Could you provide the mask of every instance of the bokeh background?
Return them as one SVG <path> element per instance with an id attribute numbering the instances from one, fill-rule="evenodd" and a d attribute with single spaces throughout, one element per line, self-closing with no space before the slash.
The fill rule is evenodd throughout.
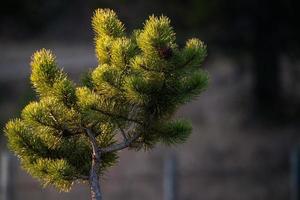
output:
<path id="1" fill-rule="evenodd" d="M 96 65 L 90 21 L 94 8 L 110 8 L 115 10 L 129 31 L 141 27 L 145 19 L 152 14 L 169 16 L 176 32 L 178 43 L 182 45 L 189 37 L 200 37 L 208 46 L 208 57 L 203 67 L 210 73 L 211 79 L 209 88 L 196 100 L 180 109 L 176 116 L 191 119 L 193 126 L 193 133 L 186 144 L 176 147 L 168 148 L 160 146 L 150 152 L 121 152 L 119 164 L 106 173 L 102 181 L 104 196 L 106 200 L 162 200 L 164 196 L 164 165 L 170 154 L 176 156 L 176 186 L 177 200 L 275 200 L 300 199 L 297 194 L 297 147 L 300 143 L 300 62 L 299 55 L 300 39 L 299 12 L 300 2 L 296 0 L 155 0 L 148 1 L 136 0 L 53 0 L 49 1 L 37 0 L 2 0 L 0 7 L 0 126 L 2 130 L 8 119 L 19 115 L 21 108 L 35 97 L 29 82 L 29 63 L 32 53 L 41 48 L 50 48 L 57 55 L 58 63 L 78 83 L 81 73 Z M 0 200 L 48 200 L 89 199 L 89 189 L 87 185 L 76 184 L 70 193 L 59 193 L 52 187 L 45 188 L 20 169 L 18 159 L 9 153 L 6 147 L 6 140 L 1 131 L 0 142 Z"/>

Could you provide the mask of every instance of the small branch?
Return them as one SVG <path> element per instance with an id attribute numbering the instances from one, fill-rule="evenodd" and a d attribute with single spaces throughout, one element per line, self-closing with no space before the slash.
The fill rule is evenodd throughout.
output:
<path id="1" fill-rule="evenodd" d="M 117 123 L 117 124 L 121 133 L 122 136 L 124 140 L 127 140 L 127 138 L 126 134 L 124 130 L 118 122 Z"/>
<path id="2" fill-rule="evenodd" d="M 50 111 L 49 116 L 52 118 L 55 123 L 56 126 L 59 126 L 59 122 L 58 121 L 51 110 Z"/>
<path id="3" fill-rule="evenodd" d="M 74 181 L 78 180 L 76 179 L 89 180 L 89 176 L 80 175 L 78 176 L 74 176 Z"/>
<path id="4" fill-rule="evenodd" d="M 146 71 L 152 72 L 156 72 L 159 73 L 164 72 L 162 70 L 158 70 L 152 69 L 147 68 L 145 65 L 139 65 L 140 67 Z"/>
<path id="5" fill-rule="evenodd" d="M 96 160 L 100 160 L 100 156 L 98 150 L 98 145 L 97 145 L 95 136 L 91 129 L 88 129 L 87 127 L 86 132 L 89 138 L 90 143 L 91 143 L 93 154 L 93 159 L 95 158 Z"/>
<path id="6" fill-rule="evenodd" d="M 81 132 L 80 131 L 72 133 L 72 132 L 60 125 L 55 123 L 55 125 L 51 125 L 44 122 L 37 118 L 33 119 L 40 124 L 40 125 L 52 128 L 60 132 L 61 134 L 62 135 L 57 135 L 55 136 L 62 137 L 69 137 L 81 134 Z"/>
<path id="7" fill-rule="evenodd" d="M 110 117 L 114 117 L 128 121 L 133 122 L 140 125 L 142 125 L 144 124 L 136 119 L 129 118 L 125 116 L 117 114 L 111 113 L 107 111 L 101 110 L 97 108 L 92 108 L 92 110 L 97 111 L 101 113 Z"/>
<path id="8" fill-rule="evenodd" d="M 132 137 L 126 139 L 125 138 L 123 142 L 115 144 L 113 144 L 105 148 L 103 148 L 99 149 L 100 153 L 106 153 L 118 151 L 124 149 L 128 147 L 139 138 L 142 134 L 142 132 L 135 132 Z M 153 116 L 151 115 L 146 119 L 147 124 L 145 123 L 138 123 L 138 124 L 143 126 L 146 131 L 145 127 L 146 128 L 150 126 L 148 125 L 152 124 L 150 123 L 153 119 Z"/>
<path id="9" fill-rule="evenodd" d="M 127 137 L 125 131 L 124 132 L 123 128 L 119 128 L 123 137 L 124 140 L 127 140 Z"/>
<path id="10" fill-rule="evenodd" d="M 192 62 L 196 56 L 195 54 L 181 66 L 179 67 L 182 68 L 186 66 Z"/>
<path id="11" fill-rule="evenodd" d="M 106 153 L 118 151 L 128 147 L 141 136 L 141 132 L 139 132 L 135 134 L 130 138 L 126 139 L 122 142 L 117 144 L 114 144 L 108 147 L 100 149 L 101 154 L 102 153 Z"/>

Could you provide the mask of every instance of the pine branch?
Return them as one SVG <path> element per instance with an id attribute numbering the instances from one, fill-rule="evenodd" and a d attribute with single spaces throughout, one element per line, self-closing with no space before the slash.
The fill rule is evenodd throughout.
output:
<path id="1" fill-rule="evenodd" d="M 159 73 L 164 71 L 162 70 L 158 70 L 147 68 L 148 67 L 142 64 L 140 65 L 139 65 L 143 70 L 151 72 L 156 72 Z"/>
<path id="2" fill-rule="evenodd" d="M 98 108 L 91 108 L 92 110 L 100 112 L 100 113 L 108 116 L 112 118 L 116 118 L 125 120 L 126 121 L 133 122 L 140 125 L 144 125 L 143 123 L 136 119 L 130 118 L 127 117 L 119 114 L 111 113 L 112 112 L 102 110 Z"/>
<path id="3" fill-rule="evenodd" d="M 164 16 L 158 17 L 152 16 L 144 23 L 144 27 L 133 32 L 129 38 L 125 32 L 125 28 L 114 11 L 107 9 L 97 9 L 94 14 L 92 21 L 92 25 L 95 32 L 96 54 L 100 65 L 88 74 L 85 86 L 76 86 L 58 66 L 54 54 L 50 51 L 45 49 L 38 51 L 33 55 L 31 65 L 32 72 L 31 81 L 39 96 L 39 100 L 31 103 L 23 109 L 21 119 L 13 120 L 8 123 L 5 130 L 11 149 L 18 155 L 27 171 L 47 184 L 54 184 L 59 190 L 68 191 L 76 180 L 89 180 L 93 200 L 102 200 L 99 178 L 103 171 L 117 162 L 117 151 L 133 146 L 137 143 L 143 147 L 152 148 L 160 141 L 168 145 L 181 143 L 185 141 L 191 132 L 191 125 L 181 121 L 170 122 L 171 116 L 180 105 L 189 101 L 202 92 L 207 83 L 207 74 L 199 68 L 206 55 L 206 47 L 202 41 L 196 38 L 188 40 L 184 48 L 180 48 L 176 43 L 176 36 L 169 19 Z M 80 134 L 84 137 L 76 136 Z"/>
<path id="4" fill-rule="evenodd" d="M 81 175 L 77 175 L 79 176 L 74 176 L 73 180 L 75 181 L 79 179 L 85 180 L 89 180 L 89 177 L 87 176 Z"/>
<path id="5" fill-rule="evenodd" d="M 105 153 L 114 152 L 124 149 L 128 147 L 141 136 L 141 132 L 138 132 L 134 134 L 131 138 L 126 139 L 125 138 L 123 142 L 116 144 L 114 144 L 108 147 L 100 149 L 98 150 L 102 153 Z"/>
<path id="6" fill-rule="evenodd" d="M 76 132 L 72 132 L 66 128 L 63 127 L 66 127 L 58 124 L 52 125 L 51 125 L 44 122 L 43 122 L 37 118 L 33 119 L 40 124 L 40 125 L 52 128 L 60 132 L 62 134 L 57 136 L 68 137 L 75 136 L 81 134 L 81 132 L 80 131 Z"/>
<path id="7" fill-rule="evenodd" d="M 125 130 L 123 129 L 119 123 L 117 123 L 118 126 L 122 136 L 125 141 L 127 138 Z"/>
<path id="8" fill-rule="evenodd" d="M 55 125 L 57 128 L 55 129 L 61 130 L 62 136 L 65 137 L 73 136 L 81 134 L 81 133 L 82 132 L 78 131 L 74 133 L 73 133 L 66 128 L 66 125 L 59 123 L 57 119 L 53 113 L 54 112 L 50 111 L 50 117 L 52 117 L 53 121 L 54 119 Z"/>
<path id="9" fill-rule="evenodd" d="M 95 136 L 92 130 L 87 128 L 88 129 L 85 129 L 87 134 L 89 138 L 89 140 L 91 144 L 93 152 L 93 157 L 95 157 L 98 161 L 100 158 L 100 157 L 98 153 L 98 147 Z"/>
<path id="10" fill-rule="evenodd" d="M 91 129 L 86 129 L 86 132 L 89 138 L 89 140 L 91 144 L 93 153 L 92 156 L 92 163 L 89 176 L 89 180 L 91 189 L 92 200 L 93 199 L 101 200 L 101 196 L 102 196 L 100 188 L 99 177 L 100 168 L 101 162 L 101 154 L 98 148 L 98 147 L 95 136 Z"/>

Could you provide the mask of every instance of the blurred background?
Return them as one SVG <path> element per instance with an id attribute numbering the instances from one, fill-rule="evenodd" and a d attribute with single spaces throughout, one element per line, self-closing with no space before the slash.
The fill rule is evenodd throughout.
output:
<path id="1" fill-rule="evenodd" d="M 110 8 L 115 10 L 129 31 L 141 27 L 145 19 L 152 14 L 159 15 L 163 14 L 171 18 L 177 37 L 178 43 L 182 45 L 189 37 L 200 37 L 208 46 L 208 56 L 203 67 L 210 73 L 211 79 L 210 86 L 198 99 L 180 109 L 176 116 L 191 119 L 193 126 L 193 133 L 186 144 L 170 148 L 160 146 L 149 152 L 121 152 L 119 164 L 111 169 L 102 180 L 104 197 L 108 200 L 139 200 L 201 200 L 275 200 L 300 199 L 298 192 L 300 180 L 299 175 L 300 163 L 298 147 L 300 140 L 300 61 L 299 56 L 300 38 L 299 13 L 300 2 L 296 0 L 164 0 L 143 1 L 139 0 L 26 0 L 2 0 L 0 8 L 0 125 L 1 131 L 8 119 L 19 115 L 20 111 L 34 96 L 29 80 L 29 63 L 32 53 L 41 48 L 50 48 L 56 54 L 59 65 L 78 83 L 81 73 L 97 65 L 93 44 L 93 35 L 90 23 L 94 8 Z M 89 189 L 87 185 L 76 184 L 70 193 L 59 193 L 52 187 L 44 188 L 21 169 L 17 158 L 7 151 L 5 136 L 0 133 L 0 200 L 32 200 L 39 199 L 48 200 L 89 199 Z M 165 191 L 174 188 L 176 198 L 168 198 Z"/>

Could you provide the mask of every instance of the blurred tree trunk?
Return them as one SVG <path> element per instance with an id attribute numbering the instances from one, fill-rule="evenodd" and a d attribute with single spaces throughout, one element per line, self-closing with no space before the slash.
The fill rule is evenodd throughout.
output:
<path id="1" fill-rule="evenodd" d="M 268 112 L 270 111 L 273 113 L 275 107 L 280 103 L 281 99 L 281 91 L 280 68 L 279 60 L 280 52 L 280 43 L 278 35 L 277 25 L 278 21 L 274 18 L 272 16 L 276 15 L 276 11 L 278 7 L 275 0 L 273 3 L 267 1 L 265 2 L 257 3 L 259 4 L 255 19 L 256 29 L 254 32 L 254 46 L 252 55 L 254 60 L 253 74 L 254 82 L 254 93 L 257 105 L 259 110 Z"/>
<path id="2" fill-rule="evenodd" d="M 277 41 L 273 41 L 271 36 L 267 35 L 263 33 L 259 33 L 256 38 L 255 52 L 253 52 L 254 58 L 254 93 L 257 103 L 260 108 L 266 109 L 274 107 L 280 100 L 281 93 L 280 74 L 279 75 L 280 70 L 279 65 L 279 54 L 276 48 L 273 44 Z"/>
<path id="3" fill-rule="evenodd" d="M 16 170 L 15 168 L 15 164 L 13 156 L 7 150 L 1 149 L 1 144 L 0 146 L 0 150 L 3 152 L 0 152 L 0 159 L 1 157 L 0 164 L 1 164 L 0 169 L 0 199 L 3 200 L 13 200 L 14 198 L 14 178 L 15 180 L 14 171 Z M 2 139 L 1 136 L 0 139 Z"/>

